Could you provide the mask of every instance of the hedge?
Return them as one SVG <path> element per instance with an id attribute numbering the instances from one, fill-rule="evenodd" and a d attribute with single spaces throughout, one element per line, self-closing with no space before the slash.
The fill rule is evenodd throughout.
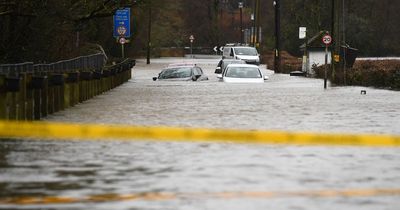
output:
<path id="1" fill-rule="evenodd" d="M 330 64 L 329 69 L 328 75 L 332 76 L 330 79 L 333 84 L 340 85 L 368 86 L 387 89 L 400 90 L 400 60 L 357 60 L 352 68 L 346 69 L 346 82 L 344 79 L 344 70 L 341 68 L 337 68 L 334 74 L 332 74 Z M 324 66 L 319 66 L 321 67 L 314 68 L 315 73 L 317 78 L 323 78 L 324 74 Z"/>

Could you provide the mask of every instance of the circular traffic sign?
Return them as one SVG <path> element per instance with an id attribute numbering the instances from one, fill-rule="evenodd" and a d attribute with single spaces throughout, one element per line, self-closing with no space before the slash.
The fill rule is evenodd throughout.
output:
<path id="1" fill-rule="evenodd" d="M 127 31 L 126 27 L 122 26 L 119 26 L 117 29 L 117 33 L 120 35 L 125 35 Z"/>
<path id="2" fill-rule="evenodd" d="M 120 45 L 121 44 L 125 44 L 127 40 L 123 37 L 122 36 L 119 40 Z"/>
<path id="3" fill-rule="evenodd" d="M 322 38 L 322 42 L 326 45 L 330 45 L 332 41 L 332 37 L 328 34 L 324 35 Z"/>

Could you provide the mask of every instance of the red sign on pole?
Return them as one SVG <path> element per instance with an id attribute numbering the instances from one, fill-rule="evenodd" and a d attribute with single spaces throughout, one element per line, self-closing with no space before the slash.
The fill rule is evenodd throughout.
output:
<path id="1" fill-rule="evenodd" d="M 332 42 L 332 37 L 328 34 L 324 35 L 322 38 L 322 42 L 326 45 L 330 45 Z"/>
<path id="2" fill-rule="evenodd" d="M 195 39 L 193 35 L 190 35 L 189 39 L 192 44 L 194 40 Z"/>

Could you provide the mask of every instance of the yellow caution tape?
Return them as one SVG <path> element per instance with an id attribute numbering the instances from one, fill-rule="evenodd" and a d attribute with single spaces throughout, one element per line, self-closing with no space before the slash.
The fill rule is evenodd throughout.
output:
<path id="1" fill-rule="evenodd" d="M 244 130 L 216 129 L 167 127 L 149 127 L 143 126 L 121 125 L 79 124 L 67 123 L 45 122 L 40 121 L 32 122 L 10 121 L 0 121 L 0 138 L 33 138 L 56 139 L 88 139 L 92 140 L 107 139 L 124 139 L 128 140 L 141 139 L 147 139 L 165 141 L 200 141 L 246 143 L 275 144 L 315 145 L 343 145 L 366 146 L 375 146 L 396 147 L 400 146 L 400 136 L 392 135 L 340 134 L 307 133 L 276 131 Z"/>
<path id="2" fill-rule="evenodd" d="M 264 199 L 296 197 L 362 197 L 385 196 L 400 196 L 400 189 L 345 189 L 343 190 L 320 190 L 288 191 L 263 191 L 221 192 L 197 193 L 193 192 L 181 193 L 152 192 L 125 194 L 100 194 L 77 197 L 55 196 L 19 196 L 4 198 L 0 198 L 0 204 L 6 204 L 10 205 L 14 204 L 18 205 L 47 204 L 60 204 L 83 203 L 115 202 L 116 201 L 142 200 L 149 201 L 167 200 L 188 199 L 188 198 L 195 199 L 234 199 L 253 198 Z"/>

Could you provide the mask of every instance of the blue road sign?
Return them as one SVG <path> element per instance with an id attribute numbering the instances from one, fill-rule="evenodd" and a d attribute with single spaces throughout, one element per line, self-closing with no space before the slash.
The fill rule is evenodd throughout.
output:
<path id="1" fill-rule="evenodd" d="M 130 8 L 123 8 L 125 9 L 120 9 L 116 10 L 114 17 L 114 25 L 113 36 L 116 37 L 129 37 L 131 36 L 130 29 Z"/>

